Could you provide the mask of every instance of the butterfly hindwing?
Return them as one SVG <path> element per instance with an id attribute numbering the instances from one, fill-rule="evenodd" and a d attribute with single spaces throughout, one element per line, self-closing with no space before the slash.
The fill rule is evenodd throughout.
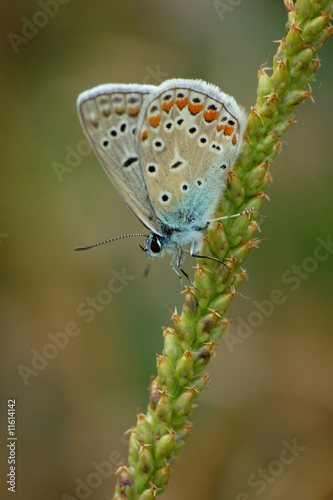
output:
<path id="1" fill-rule="evenodd" d="M 148 96 L 157 89 L 153 86 L 133 84 L 134 85 L 116 85 L 111 84 L 99 86 L 84 92 L 78 97 L 77 106 L 82 127 L 94 151 L 107 175 L 125 201 L 147 228 L 158 232 L 159 224 L 149 198 L 144 177 L 142 172 L 136 138 L 139 114 Z"/>
<path id="2" fill-rule="evenodd" d="M 227 171 L 237 158 L 245 126 L 245 116 L 232 97 L 225 94 L 216 87 L 201 81 L 176 79 L 165 82 L 147 97 L 139 117 L 138 146 L 143 174 L 153 209 L 160 220 L 170 227 L 180 230 L 190 222 L 196 220 L 201 223 L 202 219 L 210 216 L 220 196 Z"/>

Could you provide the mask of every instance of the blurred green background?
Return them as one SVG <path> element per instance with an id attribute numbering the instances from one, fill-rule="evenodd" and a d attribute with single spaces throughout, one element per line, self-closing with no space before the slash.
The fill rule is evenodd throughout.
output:
<path id="1" fill-rule="evenodd" d="M 141 230 L 141 224 L 121 200 L 94 157 L 84 146 L 84 137 L 76 116 L 75 101 L 79 92 L 105 82 L 131 82 L 157 84 L 171 77 L 202 78 L 221 87 L 249 111 L 256 98 L 257 71 L 262 63 L 270 68 L 277 41 L 284 34 L 286 15 L 283 0 L 221 1 L 159 0 L 81 2 L 75 1 L 2 1 L 1 95 L 2 133 L 0 242 L 1 274 L 1 482 L 7 499 L 7 399 L 16 398 L 17 424 L 17 499 L 77 499 L 108 500 L 112 497 L 116 476 L 96 472 L 99 464 L 127 456 L 127 437 L 122 434 L 135 423 L 137 410 L 145 412 L 151 375 L 155 373 L 156 355 L 162 348 L 162 326 L 171 325 L 169 309 L 181 308 L 182 300 L 178 280 L 170 269 L 169 258 L 153 263 L 148 281 L 141 280 L 147 261 L 136 239 L 125 240 L 81 254 L 73 252 L 74 247 Z M 274 181 L 268 192 L 271 201 L 262 205 L 261 246 L 250 254 L 245 266 L 251 279 L 243 284 L 227 315 L 230 322 L 229 336 L 222 340 L 208 369 L 213 381 L 200 397 L 193 418 L 195 428 L 176 463 L 164 500 L 239 500 L 260 499 L 326 500 L 333 499 L 332 470 L 332 299 L 333 249 L 321 246 L 332 236 L 332 200 L 333 56 L 331 39 L 320 53 L 322 64 L 312 85 L 315 104 L 309 100 L 297 109 L 297 122 L 283 138 L 287 144 L 271 169 Z M 129 275 L 111 301 L 103 291 L 116 273 Z M 94 314 L 82 316 L 78 312 L 86 310 L 89 298 L 105 301 Z M 51 336 L 66 331 L 73 335 L 65 346 L 55 347 Z M 281 304 L 270 303 L 272 290 L 280 290 Z M 287 445 L 298 444 L 283 463 Z M 185 267 L 192 274 L 195 263 L 188 258 Z M 36 358 L 44 351 L 49 359 Z"/>

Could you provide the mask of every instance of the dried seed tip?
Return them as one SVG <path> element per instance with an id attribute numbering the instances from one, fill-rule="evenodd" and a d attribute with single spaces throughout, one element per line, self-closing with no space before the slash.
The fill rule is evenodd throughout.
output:
<path id="1" fill-rule="evenodd" d="M 215 342 L 211 340 L 202 346 L 199 350 L 194 353 L 195 366 L 195 370 L 196 372 L 201 371 L 203 367 L 207 365 L 210 359 L 214 352 L 215 346 Z"/>
<path id="2" fill-rule="evenodd" d="M 137 500 L 152 500 L 156 498 L 157 492 L 160 489 L 153 484 L 150 485 L 152 486 L 137 497 Z"/>
<path id="3" fill-rule="evenodd" d="M 155 485 L 159 487 L 161 487 L 165 486 L 168 482 L 170 477 L 171 470 L 171 466 L 168 462 L 165 466 L 157 470 L 155 474 L 152 476 L 152 480 Z"/>
<path id="4" fill-rule="evenodd" d="M 116 474 L 120 474 L 119 475 L 116 488 L 116 494 L 120 495 L 120 498 L 130 498 L 134 493 L 134 478 L 132 474 L 126 466 L 122 466 L 117 469 Z"/>
<path id="5" fill-rule="evenodd" d="M 160 399 L 161 395 L 161 391 L 156 379 L 152 382 L 151 386 L 150 391 L 149 405 L 152 410 L 155 410 L 158 403 Z"/>
<path id="6" fill-rule="evenodd" d="M 235 274 L 233 284 L 234 288 L 237 289 L 243 281 L 245 278 L 247 281 L 248 277 L 247 272 L 244 270 L 243 270 L 240 272 Z"/>
<path id="7" fill-rule="evenodd" d="M 211 330 L 215 327 L 219 318 L 219 314 L 215 311 L 209 313 L 201 318 L 198 323 L 197 328 L 197 333 L 199 333 L 203 331 L 204 330 L 209 332 Z M 215 307 L 210 305 L 210 309 L 216 309 Z"/>
<path id="8" fill-rule="evenodd" d="M 265 187 L 268 183 L 272 183 L 273 181 L 273 179 L 270 173 L 268 171 L 265 175 L 264 179 Z M 280 144 L 280 142 L 276 144 L 276 146 Z M 258 229 L 260 232 L 260 229 L 258 225 Z M 253 222 L 255 222 L 254 220 Z"/>
<path id="9" fill-rule="evenodd" d="M 189 289 L 186 294 L 185 296 L 184 303 L 184 307 L 183 311 L 188 313 L 192 318 L 196 317 L 196 316 L 198 312 L 198 302 L 194 294 L 192 289 Z"/>
<path id="10" fill-rule="evenodd" d="M 313 73 L 318 69 L 319 69 L 321 65 L 321 60 L 319 58 L 315 58 L 317 59 L 312 60 L 309 65 L 310 68 Z M 333 26 L 332 29 L 333 31 Z"/>
<path id="11" fill-rule="evenodd" d="M 279 100 L 278 94 L 275 92 L 271 92 L 267 97 L 266 103 L 267 105 L 272 107 L 277 108 Z"/>
<path id="12" fill-rule="evenodd" d="M 294 5 L 292 0 L 284 0 L 284 4 L 288 12 L 290 12 L 294 10 Z"/>
<path id="13" fill-rule="evenodd" d="M 256 231 L 260 231 L 260 227 L 257 221 L 252 221 L 248 228 L 244 233 L 243 237 L 243 241 L 246 242 L 250 240 Z M 270 174 L 265 174 L 268 176 L 270 176 Z"/>

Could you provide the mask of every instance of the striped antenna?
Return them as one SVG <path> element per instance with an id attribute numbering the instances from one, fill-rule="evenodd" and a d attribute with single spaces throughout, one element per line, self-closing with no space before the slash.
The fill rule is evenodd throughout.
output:
<path id="1" fill-rule="evenodd" d="M 73 250 L 78 251 L 85 250 L 89 249 L 102 245 L 128 237 L 143 236 L 147 238 L 148 236 L 144 234 L 138 233 L 136 234 L 131 234 L 119 236 L 108 240 L 97 243 L 90 245 L 79 247 L 77 247 Z"/>

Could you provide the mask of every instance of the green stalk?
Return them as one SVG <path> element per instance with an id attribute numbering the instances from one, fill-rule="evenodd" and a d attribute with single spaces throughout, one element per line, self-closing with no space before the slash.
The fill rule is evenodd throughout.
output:
<path id="1" fill-rule="evenodd" d="M 201 254 L 210 255 L 224 261 L 226 266 L 207 259 L 200 259 L 194 279 L 195 288 L 188 286 L 181 314 L 173 313 L 174 328 L 165 328 L 163 355 L 157 357 L 157 375 L 151 384 L 149 404 L 146 415 L 139 413 L 136 425 L 130 430 L 129 465 L 120 467 L 114 500 L 127 499 L 152 499 L 163 492 L 168 482 L 175 458 L 183 446 L 193 426 L 189 419 L 194 407 L 194 401 L 208 382 L 210 376 L 204 371 L 228 323 L 224 315 L 245 275 L 240 268 L 250 251 L 259 241 L 253 236 L 258 229 L 256 212 L 210 225 Z M 220 217 L 253 208 L 258 212 L 264 199 L 267 185 L 271 179 L 269 168 L 275 156 L 281 149 L 280 136 L 295 122 L 294 107 L 311 96 L 310 83 L 320 64 L 317 54 L 332 33 L 332 28 L 329 23 L 333 12 L 332 3 L 328 0 L 297 0 L 295 4 L 292 0 L 284 0 L 288 15 L 285 37 L 281 40 L 273 61 L 273 67 L 269 74 L 263 69 L 259 69 L 257 101 L 248 118 L 244 149 L 240 158 L 228 175 L 226 193 L 215 217 Z"/>

